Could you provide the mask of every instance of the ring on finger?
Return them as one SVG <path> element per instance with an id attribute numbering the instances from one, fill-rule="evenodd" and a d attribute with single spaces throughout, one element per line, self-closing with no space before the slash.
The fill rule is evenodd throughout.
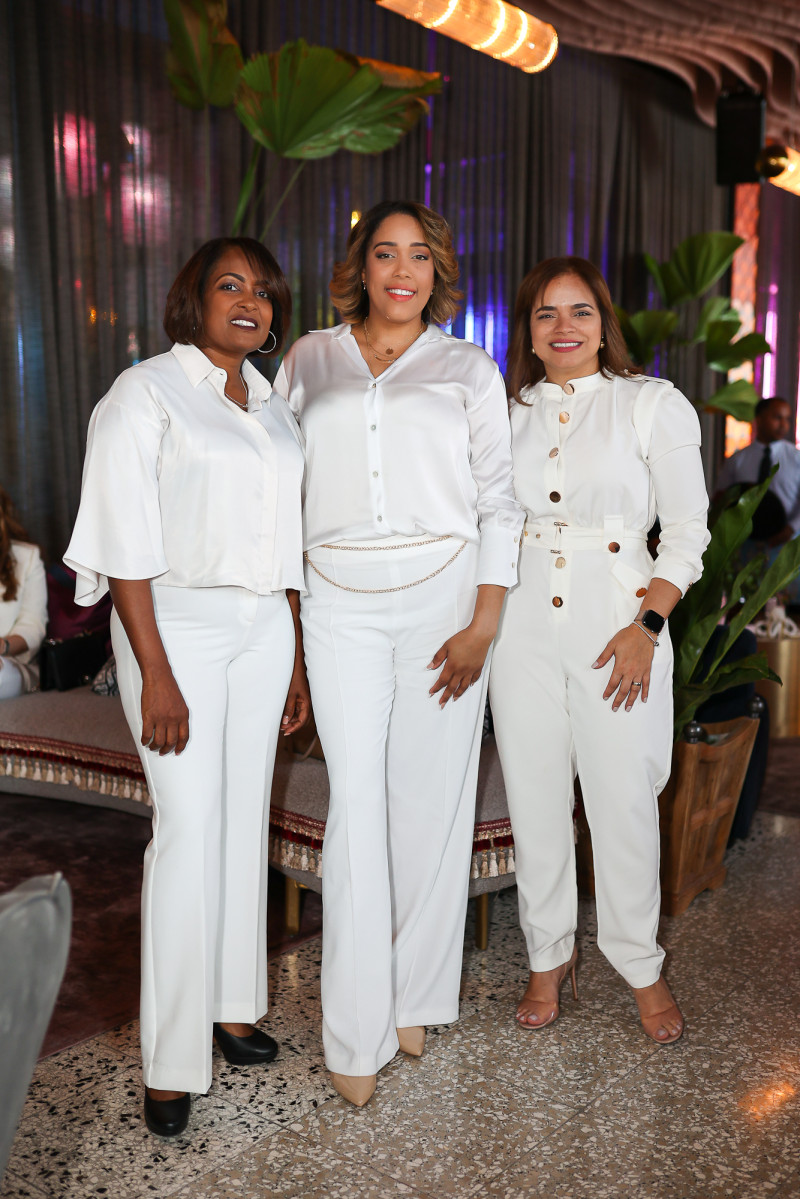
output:
<path id="1" fill-rule="evenodd" d="M 642 683 L 640 682 L 633 682 L 630 684 L 631 688 L 640 688 L 642 687 Z"/>

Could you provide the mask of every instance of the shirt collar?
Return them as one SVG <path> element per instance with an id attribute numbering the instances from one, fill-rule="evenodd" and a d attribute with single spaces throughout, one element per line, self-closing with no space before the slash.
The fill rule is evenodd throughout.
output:
<path id="1" fill-rule="evenodd" d="M 192 344 L 181 344 L 175 343 L 171 351 L 178 361 L 192 386 L 196 387 L 218 369 L 202 350 Z M 258 410 L 269 401 L 272 391 L 270 383 L 246 358 L 243 363 L 242 374 L 248 390 L 250 399 L 250 411 Z"/>
<path id="2" fill-rule="evenodd" d="M 537 384 L 537 388 L 544 397 L 561 399 L 563 394 L 572 395 L 588 391 L 595 390 L 604 383 L 610 381 L 599 371 L 587 376 L 583 376 L 567 382 L 564 386 L 572 389 L 566 392 L 560 385 L 542 380 Z"/>

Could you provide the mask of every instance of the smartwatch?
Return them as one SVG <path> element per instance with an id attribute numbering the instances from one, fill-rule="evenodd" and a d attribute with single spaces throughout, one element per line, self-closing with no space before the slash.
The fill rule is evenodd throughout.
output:
<path id="1" fill-rule="evenodd" d="M 638 622 L 657 637 L 662 631 L 665 624 L 665 618 L 653 610 L 647 609 L 637 617 Z"/>

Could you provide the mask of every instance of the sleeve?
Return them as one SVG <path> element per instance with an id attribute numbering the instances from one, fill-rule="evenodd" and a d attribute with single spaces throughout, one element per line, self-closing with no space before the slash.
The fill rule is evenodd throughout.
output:
<path id="1" fill-rule="evenodd" d="M 77 573 L 75 602 L 86 607 L 97 602 L 108 589 L 108 577 L 131 579 L 153 579 L 169 570 L 163 545 L 158 478 L 160 446 L 168 420 L 146 385 L 128 380 L 123 374 L 93 412 L 89 427 L 80 506 L 72 536 L 63 561 Z"/>
<path id="2" fill-rule="evenodd" d="M 294 346 L 284 355 L 273 384 L 273 391 L 283 398 L 296 416 L 297 412 L 297 405 L 292 399 L 292 386 L 294 370 Z"/>
<path id="3" fill-rule="evenodd" d="M 17 635 L 25 639 L 31 658 L 38 651 L 45 634 L 47 618 L 47 591 L 45 571 L 38 547 L 27 545 L 24 572 L 19 581 L 19 610 L 15 621 L 6 636 Z"/>
<path id="4" fill-rule="evenodd" d="M 480 541 L 477 584 L 492 584 L 510 588 L 516 584 L 521 531 L 524 521 L 524 513 L 514 494 L 511 449 L 511 431 L 505 387 L 498 366 L 481 351 L 484 362 L 473 372 L 474 391 L 467 405 L 470 440 L 471 472 L 478 489 L 477 506 Z"/>
<path id="5" fill-rule="evenodd" d="M 702 557 L 710 538 L 707 526 L 708 500 L 700 451 L 700 427 L 697 413 L 689 401 L 677 390 L 669 388 L 656 406 L 648 458 L 649 466 L 655 492 L 657 514 L 661 524 L 661 536 L 654 576 L 673 583 L 682 593 L 702 575 Z"/>

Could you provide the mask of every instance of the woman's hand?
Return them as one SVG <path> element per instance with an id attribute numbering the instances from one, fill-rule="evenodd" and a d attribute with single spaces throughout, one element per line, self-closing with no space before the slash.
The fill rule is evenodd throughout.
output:
<path id="1" fill-rule="evenodd" d="M 444 664 L 444 668 L 429 693 L 433 697 L 437 692 L 444 691 L 439 700 L 440 707 L 444 707 L 450 698 L 457 699 L 480 677 L 493 636 L 475 629 L 471 625 L 456 634 L 443 644 L 433 658 L 427 669 L 436 669 Z"/>
<path id="2" fill-rule="evenodd" d="M 142 724 L 141 744 L 162 756 L 174 751 L 177 756 L 184 750 L 189 738 L 189 711 L 178 685 L 170 670 L 151 679 L 143 678 L 141 702 Z"/>
<path id="3" fill-rule="evenodd" d="M 639 697 L 644 704 L 648 696 L 651 666 L 654 652 L 654 645 L 647 635 L 634 625 L 630 625 L 618 632 L 609 642 L 593 665 L 594 669 L 600 669 L 614 657 L 614 666 L 608 683 L 603 694 L 603 699 L 608 699 L 617 691 L 611 708 L 616 712 L 624 702 L 626 711 L 630 711 Z"/>
<path id="4" fill-rule="evenodd" d="M 304 664 L 300 663 L 295 665 L 281 722 L 281 734 L 287 736 L 303 727 L 309 719 L 311 708 L 310 693 Z"/>

